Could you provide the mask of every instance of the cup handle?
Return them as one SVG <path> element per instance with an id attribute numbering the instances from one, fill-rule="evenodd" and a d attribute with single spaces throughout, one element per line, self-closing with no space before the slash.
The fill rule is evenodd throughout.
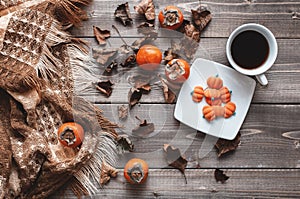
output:
<path id="1" fill-rule="evenodd" d="M 266 86 L 268 83 L 268 81 L 265 75 L 263 74 L 259 74 L 261 75 L 256 75 L 256 78 L 258 81 L 262 86 Z"/>

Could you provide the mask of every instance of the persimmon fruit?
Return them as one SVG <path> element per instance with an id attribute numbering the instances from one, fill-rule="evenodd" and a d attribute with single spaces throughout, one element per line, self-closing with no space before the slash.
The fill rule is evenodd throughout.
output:
<path id="1" fill-rule="evenodd" d="M 178 7 L 172 5 L 168 5 L 170 6 L 166 6 L 163 10 L 162 9 L 159 13 L 158 17 L 161 27 L 169 29 L 174 30 L 178 29 L 180 27 L 184 20 L 184 17 L 181 11 Z"/>
<path id="2" fill-rule="evenodd" d="M 59 127 L 59 128 L 57 133 L 59 142 L 63 145 L 69 147 L 74 148 L 78 146 L 83 142 L 84 138 L 84 131 L 83 127 L 79 124 L 74 122 L 68 122 L 63 124 Z"/>
<path id="3" fill-rule="evenodd" d="M 127 162 L 124 168 L 124 176 L 127 181 L 132 184 L 141 184 L 145 182 L 148 176 L 148 172 L 149 168 L 147 163 L 143 160 L 138 158 L 133 158 Z"/>
<path id="4" fill-rule="evenodd" d="M 182 59 L 174 59 L 170 61 L 169 61 L 165 67 L 165 74 L 168 80 L 169 81 L 175 83 L 182 83 L 187 80 L 190 74 L 190 66 L 188 62 Z"/>
<path id="5" fill-rule="evenodd" d="M 162 60 L 162 53 L 159 48 L 153 45 L 148 45 L 148 44 L 143 46 L 138 50 L 136 58 L 136 61 L 139 67 L 143 69 L 148 71 L 152 71 L 158 68 L 159 67 Z"/>

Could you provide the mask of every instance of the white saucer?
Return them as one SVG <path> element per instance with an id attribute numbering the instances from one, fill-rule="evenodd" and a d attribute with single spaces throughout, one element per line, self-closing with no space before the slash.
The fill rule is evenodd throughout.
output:
<path id="1" fill-rule="evenodd" d="M 190 75 L 187 81 L 183 84 L 178 97 L 174 113 L 174 117 L 181 122 L 197 130 L 210 135 L 230 140 L 234 139 L 242 125 L 248 111 L 254 92 L 256 84 L 255 80 L 239 73 L 231 68 L 215 62 L 203 59 L 196 59 L 191 67 Z M 226 119 L 219 117 L 210 122 L 203 118 L 202 109 L 207 104 L 204 98 L 200 103 L 195 103 L 192 99 L 191 93 L 196 85 L 200 85 L 205 89 L 207 86 L 206 81 L 208 77 L 218 75 L 223 81 L 223 85 L 232 91 L 231 101 L 236 104 L 236 114 Z"/>

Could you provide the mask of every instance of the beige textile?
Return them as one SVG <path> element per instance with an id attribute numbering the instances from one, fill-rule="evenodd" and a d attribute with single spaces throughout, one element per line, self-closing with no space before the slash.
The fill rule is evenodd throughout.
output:
<path id="1" fill-rule="evenodd" d="M 88 58 L 81 44 L 62 29 L 62 25 L 54 14 L 59 3 L 55 4 L 56 1 L 36 0 L 31 1 L 1 0 L 0 7 L 0 117 L 0 198 L 44 198 L 67 183 L 74 182 L 71 186 L 77 188 L 81 194 L 94 194 L 98 185 L 94 185 L 94 181 L 98 181 L 103 161 L 113 166 L 116 160 L 117 154 L 115 139 L 117 135 L 114 129 L 117 126 L 106 119 L 102 116 L 101 110 L 76 95 L 76 78 L 87 74 L 86 70 L 87 66 L 85 62 Z M 85 129 L 85 139 L 81 147 L 75 149 L 61 146 L 57 138 L 57 129 L 62 123 L 72 121 L 79 122 Z M 52 11 L 45 14 L 44 10 Z M 67 0 L 58 2 L 73 2 Z"/>

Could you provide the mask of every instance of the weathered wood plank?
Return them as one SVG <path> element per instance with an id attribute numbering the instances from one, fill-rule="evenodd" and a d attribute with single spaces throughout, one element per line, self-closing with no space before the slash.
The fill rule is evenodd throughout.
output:
<path id="1" fill-rule="evenodd" d="M 275 64 L 266 74 L 269 80 L 269 85 L 266 87 L 262 87 L 258 83 L 253 100 L 254 103 L 300 103 L 300 89 L 299 91 L 300 80 L 299 76 L 300 70 L 299 47 L 300 43 L 300 39 L 278 39 L 279 53 Z M 98 103 L 126 103 L 128 92 L 131 86 L 128 82 L 128 77 L 132 76 L 140 71 L 138 68 L 133 68 L 129 70 L 119 67 L 119 74 L 109 78 L 115 83 L 112 95 L 108 98 L 100 94 L 97 90 L 92 87 L 84 92 L 80 93 L 83 96 L 87 97 L 90 101 Z M 200 47 L 196 53 L 195 57 L 203 58 L 218 62 L 229 66 L 225 52 L 225 48 L 227 39 L 223 38 L 203 38 L 200 42 Z M 141 102 L 146 103 L 163 103 L 164 101 L 162 91 L 159 85 L 159 80 L 149 95 L 143 95 Z M 170 39 L 166 38 L 159 38 L 153 43 L 163 50 L 167 50 L 170 45 Z M 109 38 L 106 48 L 116 48 L 123 44 L 119 38 Z M 104 67 L 97 65 L 94 71 L 95 75 L 96 73 L 100 80 Z M 130 44 L 137 39 L 136 38 L 126 38 L 126 42 Z M 88 39 L 93 47 L 97 46 L 95 39 Z M 159 72 L 159 73 L 163 74 L 163 66 Z"/>
<path id="2" fill-rule="evenodd" d="M 293 168 L 300 167 L 300 156 L 299 143 L 295 140 L 293 140 L 282 137 L 282 133 L 290 131 L 300 130 L 300 122 L 299 117 L 300 109 L 300 105 L 256 105 L 251 105 L 247 116 L 240 131 L 242 135 L 241 140 L 241 144 L 235 152 L 220 158 L 217 158 L 216 149 L 212 147 L 215 143 L 208 144 L 206 151 L 210 151 L 207 156 L 199 161 L 202 168 Z M 133 157 L 138 157 L 143 158 L 148 161 L 151 168 L 162 168 L 167 166 L 162 149 L 164 144 L 171 144 L 179 148 L 191 162 L 197 163 L 198 151 L 204 142 L 205 134 L 200 133 L 189 127 L 180 123 L 173 117 L 174 105 L 154 104 L 144 104 L 134 107 L 130 110 L 128 118 L 124 121 L 118 119 L 117 105 L 113 104 L 99 105 L 99 107 L 104 110 L 104 115 L 113 121 L 123 126 L 119 133 L 124 134 L 132 135 L 132 129 L 140 123 L 135 117 L 136 116 L 154 123 L 155 127 L 155 131 L 146 138 L 131 137 L 136 149 L 134 153 L 129 153 L 120 157 L 119 167 L 123 167 L 126 161 Z M 189 164 L 189 168 L 194 168 L 196 164 Z M 243 107 L 237 107 L 237 110 Z M 199 116 L 200 120 L 203 117 Z"/>
<path id="3" fill-rule="evenodd" d="M 251 22 L 263 24 L 272 30 L 276 37 L 285 38 L 300 38 L 299 26 L 300 21 L 292 17 L 300 13 L 300 2 L 298 1 L 291 2 L 275 1 L 235 1 L 204 1 L 203 4 L 206 4 L 213 15 L 213 19 L 208 28 L 202 33 L 202 37 L 228 37 L 231 32 L 238 26 L 242 24 Z M 133 0 L 129 1 L 128 0 L 133 20 L 133 25 L 125 27 L 119 22 L 114 19 L 114 12 L 118 4 L 125 3 L 121 1 L 109 1 L 95 0 L 92 5 L 86 8 L 89 15 L 89 20 L 83 23 L 83 27 L 78 29 L 73 29 L 72 33 L 77 36 L 93 36 L 92 25 L 100 26 L 101 28 L 110 29 L 112 24 L 116 25 L 120 30 L 124 36 L 138 36 L 136 28 L 137 25 L 144 21 L 144 17 L 137 14 L 132 7 L 140 1 Z M 178 0 L 170 2 L 171 1 L 163 1 L 155 2 L 156 6 L 156 13 L 158 14 L 161 9 L 167 5 L 173 4 L 178 6 L 184 10 L 185 19 L 190 19 L 190 9 L 198 7 L 198 1 L 185 1 L 184 3 Z M 155 26 L 159 28 L 158 19 Z M 115 31 L 112 35 L 116 36 Z"/>
<path id="4" fill-rule="evenodd" d="M 104 188 L 99 190 L 93 197 L 100 198 L 104 197 L 107 198 L 221 198 L 252 198 L 256 197 L 263 198 L 298 198 L 300 194 L 299 182 L 300 174 L 300 170 L 294 169 L 273 170 L 269 169 L 263 169 L 259 170 L 255 169 L 233 169 L 225 170 L 226 175 L 230 177 L 225 184 L 215 182 L 213 169 L 190 169 L 186 170 L 186 173 L 188 184 L 185 184 L 182 175 L 179 171 L 171 169 L 150 169 L 148 180 L 142 185 L 131 185 L 126 182 L 123 176 L 123 170 L 120 170 L 118 177 L 116 179 L 112 179 Z M 69 191 L 64 198 L 73 198 L 72 194 Z M 56 198 L 55 194 L 52 198 Z"/>

